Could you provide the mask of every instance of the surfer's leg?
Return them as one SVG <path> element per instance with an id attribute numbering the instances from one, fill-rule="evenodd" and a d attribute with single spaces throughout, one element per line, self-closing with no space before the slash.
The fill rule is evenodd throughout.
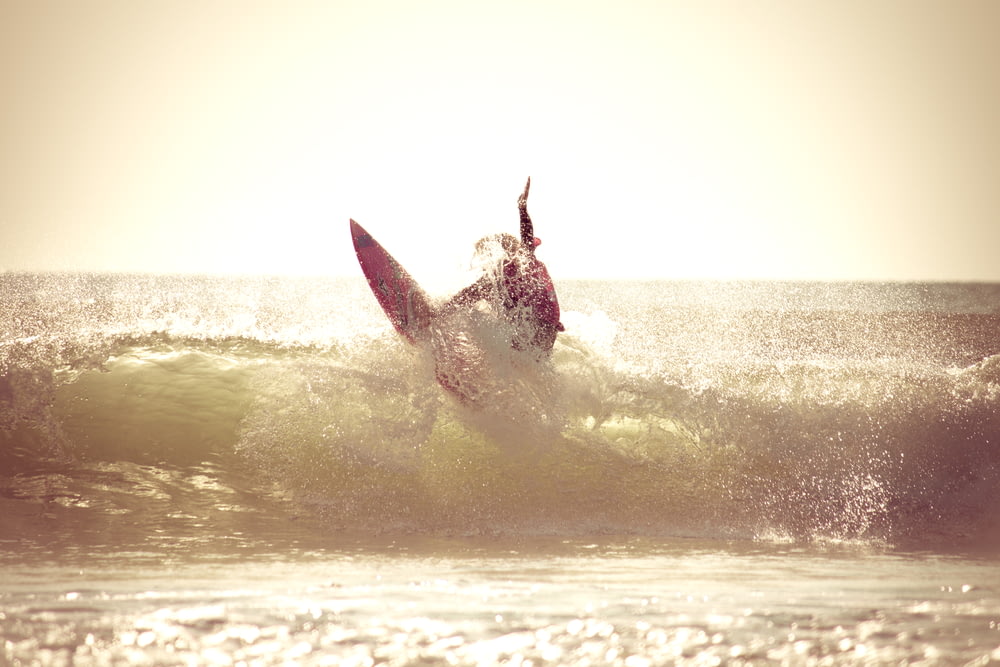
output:
<path id="1" fill-rule="evenodd" d="M 555 327 L 547 323 L 543 323 L 538 326 L 536 331 L 534 340 L 535 346 L 547 354 L 551 353 L 558 333 Z"/>

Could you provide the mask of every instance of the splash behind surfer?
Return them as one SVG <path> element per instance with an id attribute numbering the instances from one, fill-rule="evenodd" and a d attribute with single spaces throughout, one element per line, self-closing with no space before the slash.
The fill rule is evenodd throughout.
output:
<path id="1" fill-rule="evenodd" d="M 476 258 L 487 266 L 485 272 L 477 281 L 457 293 L 441 306 L 439 313 L 445 313 L 460 306 L 472 306 L 484 300 L 513 326 L 511 346 L 519 351 L 532 349 L 550 352 L 559 331 L 565 331 L 560 319 L 560 311 L 553 283 L 544 264 L 535 255 L 535 248 L 542 242 L 533 235 L 533 224 L 527 210 L 527 199 L 530 187 L 530 177 L 518 201 L 520 217 L 520 240 L 507 232 L 484 237 L 477 242 L 475 248 Z"/>

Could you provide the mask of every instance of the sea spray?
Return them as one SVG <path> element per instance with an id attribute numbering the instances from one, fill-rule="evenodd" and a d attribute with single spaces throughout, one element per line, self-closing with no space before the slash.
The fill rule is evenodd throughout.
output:
<path id="1" fill-rule="evenodd" d="M 549 359 L 527 361 L 499 344 L 479 348 L 493 388 L 471 405 L 438 386 L 439 356 L 406 344 L 391 330 L 360 281 L 132 276 L 39 276 L 3 275 L 3 343 L 0 349 L 0 456 L 3 496 L 17 506 L 37 503 L 43 514 L 77 513 L 94 529 L 143 511 L 141 501 L 120 496 L 133 479 L 140 490 L 161 477 L 173 510 L 144 524 L 168 527 L 211 507 L 239 506 L 258 519 L 275 509 L 320 520 L 331 530 L 441 534 L 554 535 L 623 534 L 923 543 L 982 540 L 996 532 L 1000 398 L 998 294 L 994 286 L 636 283 L 569 283 L 560 286 L 567 327 Z M 186 472 L 214 482 L 194 487 L 182 485 Z M 240 504 L 224 501 L 239 489 Z"/>

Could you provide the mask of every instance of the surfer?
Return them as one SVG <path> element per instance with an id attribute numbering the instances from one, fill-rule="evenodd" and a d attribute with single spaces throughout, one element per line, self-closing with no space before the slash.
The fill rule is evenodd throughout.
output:
<path id="1" fill-rule="evenodd" d="M 520 240 L 507 233 L 494 234 L 482 238 L 475 244 L 475 257 L 487 266 L 483 276 L 475 282 L 457 293 L 441 306 L 439 313 L 445 313 L 460 306 L 472 306 L 481 301 L 487 301 L 513 328 L 511 346 L 518 350 L 539 350 L 546 353 L 552 350 L 558 332 L 565 331 L 560 319 L 560 311 L 553 283 L 545 266 L 535 255 L 535 249 L 541 242 L 533 233 L 533 224 L 527 210 L 527 202 L 530 186 L 530 176 L 518 201 L 520 220 Z"/>

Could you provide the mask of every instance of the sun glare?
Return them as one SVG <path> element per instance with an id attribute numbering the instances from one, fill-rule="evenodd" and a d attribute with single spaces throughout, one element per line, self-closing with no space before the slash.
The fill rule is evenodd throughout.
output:
<path id="1" fill-rule="evenodd" d="M 10 189 L 0 201 L 0 269 L 125 270 L 355 275 L 346 221 L 356 217 L 416 274 L 446 283 L 466 267 L 472 242 L 484 234 L 516 227 L 516 198 L 527 176 L 534 178 L 530 206 L 543 245 L 539 252 L 556 277 L 1000 279 L 989 248 L 1000 247 L 1000 226 L 996 225 L 1000 99 L 1000 43 L 988 28 L 1000 20 L 998 6 L 830 6 L 806 13 L 789 1 L 764 14 L 734 0 L 708 6 L 633 2 L 608 7 L 521 2 L 500 6 L 445 1 L 432 7 L 402 3 L 298 3 L 231 13 L 218 4 L 199 10 L 111 1 L 97 11 L 66 6 L 58 25 L 47 12 L 23 4 L 0 15 L 0 57 L 19 66 L 0 73 L 7 120 L 1 127 L 0 172 Z"/>

